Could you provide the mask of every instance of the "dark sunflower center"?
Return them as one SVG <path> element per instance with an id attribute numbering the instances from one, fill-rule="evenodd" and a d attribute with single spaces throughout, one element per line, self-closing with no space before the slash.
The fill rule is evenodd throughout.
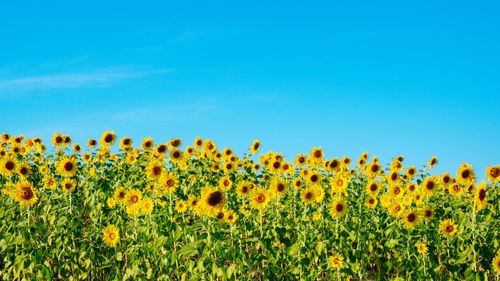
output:
<path id="1" fill-rule="evenodd" d="M 302 181 L 298 180 L 296 181 L 295 182 L 295 186 L 300 187 L 301 186 L 301 182 Z"/>
<path id="2" fill-rule="evenodd" d="M 139 201 L 139 197 L 137 195 L 133 195 L 132 197 L 131 195 L 130 201 L 133 203 L 137 203 Z"/>
<path id="3" fill-rule="evenodd" d="M 21 167 L 20 172 L 22 175 L 26 175 L 28 173 L 28 169 L 25 167 Z"/>
<path id="4" fill-rule="evenodd" d="M 305 158 L 303 157 L 299 157 L 298 162 L 300 163 L 304 163 L 305 162 Z"/>
<path id="5" fill-rule="evenodd" d="M 322 156 L 322 152 L 318 150 L 317 149 L 314 153 L 314 157 L 317 158 L 321 158 Z"/>
<path id="6" fill-rule="evenodd" d="M 162 170 L 161 167 L 155 166 L 154 168 L 153 166 L 152 172 L 153 170 L 153 174 L 157 176 L 160 175 Z"/>
<path id="7" fill-rule="evenodd" d="M 411 175 L 415 174 L 415 170 L 413 169 L 409 169 L 409 174 Z"/>
<path id="8" fill-rule="evenodd" d="M 256 201 L 260 203 L 263 203 L 264 202 L 266 198 L 265 195 L 261 194 L 260 194 L 256 197 Z"/>
<path id="9" fill-rule="evenodd" d="M 463 170 L 461 174 L 462 178 L 467 179 L 470 175 L 470 171 L 468 170 Z"/>
<path id="10" fill-rule="evenodd" d="M 146 141 L 144 144 L 145 147 L 151 147 L 152 143 L 150 141 Z"/>
<path id="11" fill-rule="evenodd" d="M 96 143 L 96 140 L 92 140 L 90 141 L 90 145 L 92 145 L 92 146 L 96 145 L 97 141 Z"/>
<path id="12" fill-rule="evenodd" d="M 113 135 L 109 134 L 107 134 L 104 139 L 104 140 L 106 143 L 110 143 L 112 142 L 114 138 Z"/>
<path id="13" fill-rule="evenodd" d="M 454 228 L 452 225 L 448 225 L 449 226 L 446 226 L 445 230 L 447 230 L 445 231 L 449 233 L 453 232 Z"/>
<path id="14" fill-rule="evenodd" d="M 70 189 L 72 188 L 72 184 L 70 183 L 65 183 L 65 189 L 69 190 Z"/>
<path id="15" fill-rule="evenodd" d="M 219 212 L 217 215 L 218 220 L 219 219 L 223 219 L 224 217 L 224 213 L 223 212 Z"/>
<path id="16" fill-rule="evenodd" d="M 330 167 L 330 168 L 334 169 L 335 168 L 338 166 L 338 161 L 336 160 L 332 160 L 329 165 Z"/>
<path id="17" fill-rule="evenodd" d="M 371 184 L 370 186 L 370 190 L 373 192 L 377 191 L 378 187 L 376 184 Z"/>
<path id="18" fill-rule="evenodd" d="M 337 185 L 340 186 L 342 186 L 344 182 L 343 181 L 342 179 L 338 179 L 337 181 Z"/>
<path id="19" fill-rule="evenodd" d="M 431 165 L 435 165 L 437 162 L 437 161 L 434 157 L 431 161 Z"/>
<path id="20" fill-rule="evenodd" d="M 479 191 L 479 198 L 481 201 L 485 199 L 486 195 L 486 190 L 482 189 Z"/>
<path id="21" fill-rule="evenodd" d="M 273 168 L 277 169 L 280 168 L 281 165 L 280 162 L 274 162 L 273 164 Z"/>
<path id="22" fill-rule="evenodd" d="M 126 192 L 122 191 L 120 192 L 119 193 L 119 198 L 124 198 L 126 194 L 124 193 Z"/>
<path id="23" fill-rule="evenodd" d="M 317 182 L 318 180 L 318 176 L 316 175 L 312 175 L 310 178 L 311 182 Z"/>
<path id="24" fill-rule="evenodd" d="M 127 146 L 130 145 L 130 139 L 125 139 L 123 142 L 123 144 Z"/>
<path id="25" fill-rule="evenodd" d="M 500 173 L 500 169 L 495 167 L 490 170 L 490 174 L 493 178 L 497 178 L 498 177 Z"/>
<path id="26" fill-rule="evenodd" d="M 210 194 L 207 201 L 210 206 L 216 206 L 221 203 L 223 198 L 223 194 L 219 191 L 215 191 Z"/>
<path id="27" fill-rule="evenodd" d="M 416 215 L 412 213 L 410 213 L 407 217 L 407 221 L 410 222 L 410 223 L 415 221 L 416 219 Z"/>
<path id="28" fill-rule="evenodd" d="M 168 185 L 166 186 L 172 187 L 175 183 L 173 179 L 168 179 L 166 183 Z"/>
<path id="29" fill-rule="evenodd" d="M 374 165 L 371 167 L 371 171 L 375 173 L 376 172 L 377 172 L 379 168 L 378 165 Z"/>
<path id="30" fill-rule="evenodd" d="M 232 163 L 231 165 L 230 163 L 226 165 L 226 169 L 229 170 L 231 170 L 233 166 L 232 167 Z"/>
<path id="31" fill-rule="evenodd" d="M 10 161 L 9 161 L 5 163 L 5 168 L 8 170 L 12 170 L 16 167 L 15 166 L 14 162 Z"/>
<path id="32" fill-rule="evenodd" d="M 426 188 L 429 190 L 433 190 L 435 186 L 434 182 L 430 181 L 428 183 L 427 181 Z"/>
<path id="33" fill-rule="evenodd" d="M 33 190 L 31 188 L 27 187 L 23 187 L 21 191 L 21 198 L 24 200 L 29 200 L 33 198 L 34 196 Z"/>
<path id="34" fill-rule="evenodd" d="M 67 162 L 64 164 L 64 167 L 65 171 L 69 171 L 68 172 L 72 171 L 74 167 L 73 163 L 69 162 Z"/>
<path id="35" fill-rule="evenodd" d="M 256 150 L 260 147 L 260 143 L 255 143 L 253 147 L 254 150 Z"/>
<path id="36" fill-rule="evenodd" d="M 397 173 L 392 173 L 391 176 L 391 178 L 393 181 L 397 179 L 398 176 Z"/>
<path id="37" fill-rule="evenodd" d="M 313 198 L 313 193 L 312 192 L 308 192 L 305 194 L 305 198 L 309 200 Z"/>
<path id="38" fill-rule="evenodd" d="M 335 208 L 337 212 L 342 212 L 344 208 L 344 206 L 343 205 L 339 203 L 340 204 L 337 204 Z"/>
<path id="39" fill-rule="evenodd" d="M 285 189 L 285 185 L 281 183 L 280 182 L 277 186 L 277 190 L 280 192 L 283 192 Z"/>
<path id="40" fill-rule="evenodd" d="M 248 187 L 247 186 L 243 186 L 241 190 L 243 194 L 244 193 L 247 193 L 248 191 Z"/>
<path id="41" fill-rule="evenodd" d="M 397 195 L 400 193 L 400 190 L 397 186 L 396 188 L 394 188 L 393 192 L 396 196 Z"/>
<path id="42" fill-rule="evenodd" d="M 160 153 L 164 153 L 166 150 L 166 146 L 165 145 L 161 145 L 157 147 L 159 148 L 156 150 Z"/>
<path id="43" fill-rule="evenodd" d="M 426 218 L 427 217 L 428 218 L 432 217 L 433 212 L 430 210 L 426 210 L 424 214 Z"/>
<path id="44" fill-rule="evenodd" d="M 450 179 L 450 177 L 448 176 L 444 176 L 443 179 L 444 184 L 445 183 L 449 183 Z"/>
<path id="45" fill-rule="evenodd" d="M 201 146 L 203 142 L 200 140 L 199 139 L 196 143 L 197 146 Z"/>
<path id="46" fill-rule="evenodd" d="M 62 143 L 63 142 L 63 138 L 61 136 L 57 136 L 55 140 L 57 144 L 58 143 Z"/>
<path id="47" fill-rule="evenodd" d="M 372 198 L 369 199 L 369 204 L 374 204 L 375 202 L 376 201 Z"/>
<path id="48" fill-rule="evenodd" d="M 114 233 L 110 233 L 108 237 L 109 237 L 110 240 L 114 240 L 116 236 L 115 235 Z"/>
<path id="49" fill-rule="evenodd" d="M 178 147 L 180 144 L 180 140 L 176 139 L 177 140 L 173 140 L 171 143 L 172 146 L 174 147 Z"/>
<path id="50" fill-rule="evenodd" d="M 416 187 L 414 186 L 416 185 L 410 185 L 408 189 L 411 191 L 414 191 Z"/>
<path id="51" fill-rule="evenodd" d="M 228 180 L 224 180 L 223 185 L 227 187 L 229 185 L 229 181 Z"/>

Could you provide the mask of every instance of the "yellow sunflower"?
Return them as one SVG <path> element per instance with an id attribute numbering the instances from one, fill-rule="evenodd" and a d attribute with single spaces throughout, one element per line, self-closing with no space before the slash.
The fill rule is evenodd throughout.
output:
<path id="1" fill-rule="evenodd" d="M 62 186 L 63 191 L 68 192 L 68 193 L 73 191 L 76 187 L 76 181 L 73 180 L 69 178 L 65 178 L 62 183 L 61 188 Z"/>
<path id="2" fill-rule="evenodd" d="M 127 192 L 123 187 L 118 187 L 114 192 L 113 198 L 118 202 L 120 203 L 124 203 L 125 201 L 126 196 Z"/>
<path id="3" fill-rule="evenodd" d="M 100 144 L 103 146 L 108 147 L 113 146 L 117 138 L 113 131 L 105 131 L 102 135 L 100 139 Z"/>
<path id="4" fill-rule="evenodd" d="M 17 172 L 22 178 L 26 178 L 30 175 L 32 170 L 31 169 L 30 165 L 29 165 L 26 163 L 22 163 L 18 165 Z"/>
<path id="5" fill-rule="evenodd" d="M 48 189 L 55 189 L 56 187 L 56 181 L 53 176 L 45 176 L 42 181 L 43 182 L 43 186 Z"/>
<path id="6" fill-rule="evenodd" d="M 183 200 L 179 200 L 176 204 L 175 206 L 175 210 L 180 213 L 185 213 L 187 210 L 188 206 L 187 202 Z"/>
<path id="7" fill-rule="evenodd" d="M 370 195 L 371 196 L 376 197 L 378 194 L 380 190 L 379 184 L 375 181 L 369 181 L 366 186 L 366 193 Z"/>
<path id="8" fill-rule="evenodd" d="M 438 165 L 438 158 L 435 156 L 433 156 L 428 162 L 428 166 L 432 169 L 437 163 Z"/>
<path id="9" fill-rule="evenodd" d="M 270 190 L 272 191 L 275 196 L 277 196 L 281 197 L 285 195 L 288 188 L 288 186 L 285 180 L 279 177 L 274 177 L 271 182 L 270 186 Z"/>
<path id="10" fill-rule="evenodd" d="M 251 154 L 257 154 L 261 145 L 261 144 L 260 140 L 256 139 L 257 140 L 254 140 L 250 148 L 250 150 L 249 148 Z"/>
<path id="11" fill-rule="evenodd" d="M 481 210 L 485 208 L 487 204 L 487 192 L 486 185 L 484 180 L 482 180 L 480 184 L 477 186 L 474 198 L 475 204 L 477 210 Z"/>
<path id="12" fill-rule="evenodd" d="M 314 192 L 311 187 L 306 188 L 301 191 L 301 196 L 302 202 L 307 203 L 309 204 L 314 202 L 315 200 L 315 196 Z"/>
<path id="13" fill-rule="evenodd" d="M 490 182 L 495 183 L 499 182 L 500 180 L 500 166 L 498 165 L 496 166 L 490 166 L 486 168 L 486 176 Z"/>
<path id="14" fill-rule="evenodd" d="M 105 244 L 110 247 L 115 247 L 119 241 L 120 239 L 119 231 L 117 227 L 114 225 L 108 225 L 107 227 L 102 230 L 103 238 Z"/>
<path id="15" fill-rule="evenodd" d="M 462 163 L 462 164 L 458 171 L 457 170 L 457 174 L 456 178 L 458 182 L 459 183 L 463 185 L 469 185 L 473 183 L 475 183 L 475 173 L 471 165 L 466 163 Z"/>
<path id="16" fill-rule="evenodd" d="M 255 209 L 261 210 L 265 208 L 268 204 L 271 198 L 269 192 L 262 188 L 255 188 L 252 193 L 251 195 L 250 202 L 250 206 Z"/>
<path id="17" fill-rule="evenodd" d="M 372 209 L 376 208 L 377 204 L 378 203 L 376 198 L 374 197 L 368 196 L 365 201 L 365 205 L 370 208 Z"/>
<path id="18" fill-rule="evenodd" d="M 154 208 L 154 203 L 153 199 L 149 198 L 150 197 L 146 197 L 142 199 L 140 205 L 140 209 L 142 214 L 147 215 L 151 214 Z"/>
<path id="19" fill-rule="evenodd" d="M 492 264 L 493 270 L 496 274 L 500 274 L 500 254 L 497 254 L 492 261 Z"/>
<path id="20" fill-rule="evenodd" d="M 309 160 L 310 160 L 312 164 L 318 164 L 322 162 L 324 155 L 323 151 L 321 147 L 315 147 L 310 150 L 309 156 Z"/>
<path id="21" fill-rule="evenodd" d="M 153 160 L 149 162 L 145 169 L 148 180 L 157 180 L 161 178 L 163 174 L 165 169 L 164 165 L 161 161 L 157 160 Z"/>
<path id="22" fill-rule="evenodd" d="M 428 251 L 428 247 L 427 247 L 426 243 L 423 242 L 419 242 L 416 244 L 417 252 L 422 255 L 426 255 Z"/>
<path id="23" fill-rule="evenodd" d="M 298 154 L 295 158 L 294 162 L 296 166 L 300 167 L 304 165 L 306 162 L 306 158 L 305 154 Z"/>
<path id="24" fill-rule="evenodd" d="M 225 196 L 223 191 L 218 188 L 205 187 L 202 191 L 200 203 L 200 207 L 202 208 L 204 214 L 212 216 L 217 214 L 218 211 L 222 210 L 225 204 L 226 200 Z"/>
<path id="25" fill-rule="evenodd" d="M 173 192 L 177 189 L 178 185 L 178 178 L 176 174 L 172 173 L 164 173 L 158 182 L 162 185 L 160 187 L 161 193 L 165 195 L 169 194 Z"/>
<path id="26" fill-rule="evenodd" d="M 140 204 L 142 197 L 142 193 L 140 190 L 136 189 L 131 189 L 126 192 L 125 198 L 124 202 L 127 207 L 131 206 L 136 207 L 138 207 Z"/>
<path id="27" fill-rule="evenodd" d="M 8 156 L 6 157 L 0 161 L 0 174 L 2 174 L 4 176 L 9 176 L 13 174 L 17 169 L 18 165 L 16 159 L 10 156 Z"/>
<path id="28" fill-rule="evenodd" d="M 420 220 L 419 216 L 417 212 L 413 210 L 409 210 L 405 212 L 402 217 L 403 219 L 403 225 L 408 229 L 412 229 L 418 224 Z"/>
<path id="29" fill-rule="evenodd" d="M 452 196 L 457 197 L 461 196 L 463 192 L 462 186 L 457 183 L 453 184 L 448 186 L 448 191 Z"/>
<path id="30" fill-rule="evenodd" d="M 328 264 L 333 268 L 338 270 L 344 267 L 344 258 L 339 254 L 336 253 L 331 256 L 328 257 Z"/>
<path id="31" fill-rule="evenodd" d="M 24 207 L 28 207 L 34 205 L 38 200 L 38 198 L 35 190 L 32 184 L 26 181 L 21 181 L 16 184 L 14 194 L 14 198 L 20 205 Z"/>
<path id="32" fill-rule="evenodd" d="M 453 237 L 457 232 L 457 227 L 455 223 L 451 220 L 449 219 L 447 219 L 440 222 L 439 228 L 442 235 L 447 238 Z"/>
<path id="33" fill-rule="evenodd" d="M 154 145 L 154 140 L 150 137 L 146 137 L 148 138 L 143 139 L 141 145 L 144 151 L 150 151 Z"/>
<path id="34" fill-rule="evenodd" d="M 330 214 L 334 217 L 338 218 L 342 216 L 347 212 L 348 208 L 347 204 L 343 199 L 339 198 L 336 198 L 332 203 L 330 209 Z"/>
<path id="35" fill-rule="evenodd" d="M 421 185 L 423 190 L 424 194 L 430 197 L 430 196 L 434 195 L 438 188 L 438 180 L 437 176 L 429 176 L 423 181 Z"/>
<path id="36" fill-rule="evenodd" d="M 58 173 L 64 177 L 71 177 L 75 175 L 77 171 L 77 165 L 76 160 L 70 157 L 66 157 L 57 162 L 56 166 Z"/>

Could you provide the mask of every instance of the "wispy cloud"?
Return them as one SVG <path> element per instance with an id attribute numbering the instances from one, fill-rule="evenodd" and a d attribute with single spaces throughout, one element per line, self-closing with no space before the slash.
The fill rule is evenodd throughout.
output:
<path id="1" fill-rule="evenodd" d="M 120 67 L 118 68 L 114 68 L 102 69 L 84 72 L 73 72 L 59 73 L 44 75 L 38 75 L 4 80 L 0 80 L 0 94 L 24 92 L 38 90 L 63 89 L 87 87 L 102 87 L 118 81 L 152 75 L 162 74 L 172 71 L 168 69 L 151 70 L 149 69 L 144 70 L 125 67 Z"/>

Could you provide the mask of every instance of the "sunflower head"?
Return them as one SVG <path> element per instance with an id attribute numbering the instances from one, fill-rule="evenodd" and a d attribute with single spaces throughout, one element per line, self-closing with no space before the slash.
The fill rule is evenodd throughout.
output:
<path id="1" fill-rule="evenodd" d="M 35 190 L 32 184 L 26 181 L 22 181 L 18 183 L 17 183 L 15 187 L 14 198 L 20 205 L 24 207 L 28 207 L 34 205 L 38 200 L 38 198 Z"/>
<path id="2" fill-rule="evenodd" d="M 347 212 L 348 208 L 347 204 L 343 199 L 339 198 L 336 198 L 332 203 L 330 209 L 330 213 L 333 217 L 338 218 L 342 216 Z"/>
<path id="3" fill-rule="evenodd" d="M 115 247 L 119 241 L 120 239 L 119 231 L 117 227 L 114 225 L 108 225 L 107 227 L 102 230 L 103 240 L 106 245 L 110 247 Z"/>
<path id="4" fill-rule="evenodd" d="M 457 226 L 452 220 L 448 219 L 447 219 L 440 222 L 439 228 L 442 235 L 447 238 L 453 237 L 457 232 Z"/>
<path id="5" fill-rule="evenodd" d="M 100 139 L 100 142 L 102 146 L 104 146 L 108 147 L 113 146 L 117 138 L 113 131 L 105 131 L 102 135 Z"/>
<path id="6" fill-rule="evenodd" d="M 500 165 L 496 165 L 498 166 L 491 166 L 486 168 L 486 176 L 490 182 L 495 183 L 499 182 L 500 180 Z"/>
<path id="7" fill-rule="evenodd" d="M 344 267 L 344 259 L 340 254 L 336 253 L 328 257 L 328 262 L 329 266 L 337 270 L 339 270 Z"/>

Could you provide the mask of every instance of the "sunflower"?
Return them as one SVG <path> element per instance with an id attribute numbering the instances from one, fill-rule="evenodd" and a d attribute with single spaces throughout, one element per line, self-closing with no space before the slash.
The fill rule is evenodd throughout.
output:
<path id="1" fill-rule="evenodd" d="M 409 179 L 413 178 L 416 174 L 416 172 L 417 172 L 415 167 L 413 166 L 411 166 L 406 169 L 405 174 Z"/>
<path id="2" fill-rule="evenodd" d="M 304 184 L 303 180 L 299 177 L 295 178 L 292 182 L 292 185 L 295 190 L 297 190 L 301 188 Z"/>
<path id="3" fill-rule="evenodd" d="M 315 185 L 313 186 L 312 187 L 312 191 L 314 192 L 315 196 L 315 200 L 317 203 L 321 203 L 323 201 L 325 194 L 323 187 L 322 187 L 319 185 Z"/>
<path id="4" fill-rule="evenodd" d="M 302 202 L 310 204 L 311 203 L 315 201 L 315 196 L 314 192 L 311 187 L 309 187 L 307 188 L 302 190 L 301 192 L 301 196 Z"/>
<path id="5" fill-rule="evenodd" d="M 309 156 L 309 160 L 314 164 L 318 164 L 322 162 L 324 155 L 323 151 L 321 147 L 315 147 L 310 150 Z"/>
<path id="6" fill-rule="evenodd" d="M 108 225 L 107 227 L 102 230 L 103 238 L 105 244 L 110 247 L 115 247 L 119 241 L 120 239 L 119 231 L 117 227 L 114 225 Z"/>
<path id="7" fill-rule="evenodd" d="M 327 167 L 329 171 L 334 172 L 339 172 L 340 170 L 340 166 L 341 162 L 336 158 L 333 158 L 332 160 L 328 162 L 328 166 Z"/>
<path id="8" fill-rule="evenodd" d="M 31 173 L 31 166 L 26 163 L 20 163 L 22 164 L 18 165 L 17 171 L 20 176 L 24 178 L 27 178 Z"/>
<path id="9" fill-rule="evenodd" d="M 419 223 L 420 219 L 418 213 L 413 210 L 407 210 L 403 215 L 403 225 L 408 229 L 412 229 Z"/>
<path id="10" fill-rule="evenodd" d="M 136 189 L 130 189 L 132 190 L 128 190 L 125 195 L 124 202 L 127 207 L 136 207 L 140 206 L 140 203 L 142 199 L 142 193 L 140 190 Z"/>
<path id="11" fill-rule="evenodd" d="M 477 210 L 481 210 L 485 208 L 488 202 L 486 196 L 487 195 L 486 191 L 486 185 L 484 180 L 482 180 L 480 184 L 477 186 L 474 198 L 475 202 L 475 205 Z"/>
<path id="12" fill-rule="evenodd" d="M 457 233 L 457 227 L 455 223 L 451 220 L 450 219 L 446 219 L 441 221 L 439 227 L 441 234 L 447 238 L 449 238 L 453 236 Z"/>
<path id="13" fill-rule="evenodd" d="M 500 254 L 497 253 L 497 254 L 492 261 L 492 266 L 495 273 L 496 271 L 496 274 L 500 274 Z"/>
<path id="14" fill-rule="evenodd" d="M 334 217 L 338 218 L 345 214 L 347 212 L 348 208 L 347 203 L 343 200 L 341 198 L 337 198 L 332 202 L 330 210 L 330 214 Z"/>
<path id="15" fill-rule="evenodd" d="M 368 177 L 373 178 L 377 177 L 382 171 L 380 164 L 372 162 L 373 163 L 368 164 L 365 169 L 365 172 Z"/>
<path id="16" fill-rule="evenodd" d="M 210 152 L 212 153 L 216 151 L 217 149 L 217 147 L 215 143 L 211 140 L 205 140 L 203 144 L 203 147 L 206 152 Z"/>
<path id="17" fill-rule="evenodd" d="M 168 143 L 169 147 L 176 149 L 180 148 L 182 145 L 182 139 L 178 138 L 174 138 L 170 140 L 169 141 Z"/>
<path id="18" fill-rule="evenodd" d="M 244 182 L 241 182 L 237 185 L 236 190 L 237 195 L 241 197 L 245 197 L 248 196 L 251 190 L 250 183 L 248 182 L 242 181 Z"/>
<path id="19" fill-rule="evenodd" d="M 434 210 L 430 207 L 424 207 L 422 210 L 422 214 L 424 218 L 424 219 L 429 220 L 433 218 L 434 214 Z"/>
<path id="20" fill-rule="evenodd" d="M 55 189 L 56 187 L 56 181 L 53 176 L 45 176 L 42 181 L 43 182 L 43 186 L 48 189 Z"/>
<path id="21" fill-rule="evenodd" d="M 63 135 L 57 132 L 52 136 L 52 142 L 53 146 L 57 147 L 62 146 L 64 145 L 65 139 Z"/>
<path id="22" fill-rule="evenodd" d="M 309 184 L 313 184 L 311 185 L 318 184 L 321 180 L 321 176 L 318 172 L 314 171 L 311 171 L 307 176 L 306 178 Z"/>
<path id="23" fill-rule="evenodd" d="M 423 242 L 419 242 L 416 244 L 417 252 L 422 255 L 426 255 L 428 251 L 428 247 L 427 247 L 426 243 Z"/>
<path id="24" fill-rule="evenodd" d="M 219 181 L 219 186 L 222 190 L 226 191 L 230 189 L 231 189 L 233 183 L 232 182 L 229 178 L 228 176 L 223 176 Z"/>
<path id="25" fill-rule="evenodd" d="M 420 189 L 418 189 L 416 184 L 412 182 L 408 182 L 405 188 L 405 189 L 409 194 L 413 194 L 415 192 L 419 190 Z"/>
<path id="26" fill-rule="evenodd" d="M 100 144 L 103 146 L 108 147 L 113 146 L 117 138 L 113 131 L 105 131 L 102 135 L 100 139 Z"/>
<path id="27" fill-rule="evenodd" d="M 255 188 L 251 195 L 250 201 L 250 205 L 252 208 L 261 210 L 265 208 L 269 202 L 271 198 L 271 197 L 268 191 L 267 191 L 262 188 Z"/>
<path id="28" fill-rule="evenodd" d="M 76 185 L 76 181 L 73 180 L 69 178 L 65 178 L 62 182 L 61 188 L 62 186 L 63 191 L 68 192 L 68 193 L 73 191 L 75 189 Z"/>
<path id="29" fill-rule="evenodd" d="M 495 183 L 500 181 L 500 166 L 496 165 L 498 166 L 491 166 L 486 168 L 486 176 L 490 182 Z"/>
<path id="30" fill-rule="evenodd" d="M 338 270 L 342 268 L 344 265 L 344 258 L 340 255 L 336 253 L 331 256 L 328 257 L 328 262 L 329 266 L 330 266 Z"/>
<path id="31" fill-rule="evenodd" d="M 441 175 L 440 178 L 441 183 L 446 187 L 448 187 L 453 181 L 453 180 L 452 176 L 448 173 L 445 173 Z"/>
<path id="32" fill-rule="evenodd" d="M 158 160 L 151 160 L 146 167 L 146 175 L 149 181 L 150 180 L 157 180 L 161 178 L 164 172 L 164 166 L 162 162 Z"/>
<path id="33" fill-rule="evenodd" d="M 87 145 L 89 148 L 93 148 L 96 147 L 97 143 L 98 142 L 94 139 L 90 139 L 87 141 Z"/>
<path id="34" fill-rule="evenodd" d="M 331 191 L 332 194 L 342 194 L 346 192 L 348 184 L 349 184 L 349 178 L 341 174 L 337 174 L 336 176 L 330 179 Z"/>
<path id="35" fill-rule="evenodd" d="M 140 207 L 141 213 L 145 215 L 150 215 L 152 212 L 154 208 L 154 203 L 153 199 L 149 198 L 150 197 L 146 197 L 141 200 Z"/>
<path id="36" fill-rule="evenodd" d="M 438 158 L 435 156 L 433 156 L 428 162 L 428 166 L 432 169 L 437 163 L 438 165 Z"/>
<path id="37" fill-rule="evenodd" d="M 123 137 L 120 141 L 120 142 L 119 146 L 122 150 L 127 151 L 131 149 L 133 145 L 133 141 L 132 138 L 128 137 Z"/>
<path id="38" fill-rule="evenodd" d="M 369 181 L 366 186 L 366 193 L 370 195 L 371 196 L 377 196 L 380 190 L 379 184 L 375 181 Z"/>
<path id="39" fill-rule="evenodd" d="M 202 191 L 200 203 L 202 208 L 205 215 L 214 215 L 224 207 L 226 200 L 224 193 L 219 188 L 215 188 L 205 187 Z"/>
<path id="40" fill-rule="evenodd" d="M 370 208 L 372 209 L 376 208 L 377 204 L 378 203 L 376 198 L 371 196 L 368 196 L 365 201 L 365 205 Z"/>
<path id="41" fill-rule="evenodd" d="M 175 206 L 175 210 L 180 213 L 185 213 L 187 210 L 188 206 L 187 202 L 183 200 L 179 200 L 176 204 Z"/>
<path id="42" fill-rule="evenodd" d="M 391 171 L 390 171 L 386 178 L 389 185 L 395 185 L 399 184 L 400 178 L 400 176 L 398 172 L 399 171 L 393 170 Z"/>
<path id="43" fill-rule="evenodd" d="M 462 164 L 458 171 L 457 170 L 457 174 L 456 178 L 459 183 L 463 185 L 467 185 L 471 184 L 475 182 L 475 174 L 473 168 L 472 170 L 472 166 L 466 163 L 462 163 Z"/>
<path id="44" fill-rule="evenodd" d="M 304 165 L 306 162 L 306 158 L 305 154 L 298 154 L 295 158 L 294 162 L 296 166 L 300 167 Z"/>
<path id="45" fill-rule="evenodd" d="M 56 168 L 60 175 L 64 177 L 71 177 L 75 175 L 77 171 L 77 165 L 76 160 L 70 157 L 66 157 L 62 159 L 56 164 Z"/>
<path id="46" fill-rule="evenodd" d="M 113 197 L 116 201 L 120 203 L 124 203 L 125 201 L 126 196 L 127 192 L 123 187 L 118 187 L 114 192 Z"/>
<path id="47" fill-rule="evenodd" d="M 271 182 L 270 186 L 270 190 L 272 191 L 274 195 L 281 197 L 282 197 L 285 195 L 288 188 L 288 186 L 284 179 L 283 179 L 279 177 L 274 177 Z"/>
<path id="48" fill-rule="evenodd" d="M 197 149 L 201 149 L 203 146 L 203 139 L 200 137 L 196 137 L 193 142 L 193 146 Z"/>
<path id="49" fill-rule="evenodd" d="M 178 185 L 178 178 L 176 174 L 172 173 L 169 172 L 162 175 L 162 176 L 159 180 L 161 193 L 165 195 L 169 194 L 173 192 L 177 189 Z"/>
<path id="50" fill-rule="evenodd" d="M 18 165 L 16 159 L 10 156 L 6 156 L 1 162 L 0 160 L 0 174 L 4 176 L 9 176 L 13 174 L 16 170 Z"/>
<path id="51" fill-rule="evenodd" d="M 398 185 L 394 185 L 389 187 L 389 194 L 394 198 L 399 198 L 404 194 L 402 188 Z"/>
<path id="52" fill-rule="evenodd" d="M 448 190 L 449 194 L 450 194 L 455 197 L 460 197 L 458 196 L 462 195 L 463 191 L 462 186 L 457 183 L 448 186 Z"/>
<path id="53" fill-rule="evenodd" d="M 429 176 L 422 182 L 422 186 L 424 194 L 430 197 L 431 196 L 435 193 L 438 187 L 438 180 L 437 176 Z"/>
<path id="54" fill-rule="evenodd" d="M 20 205 L 24 207 L 28 207 L 34 205 L 38 200 L 38 198 L 35 190 L 32 184 L 26 181 L 21 181 L 16 184 L 14 194 L 14 198 Z"/>
<path id="55" fill-rule="evenodd" d="M 115 198 L 111 197 L 107 199 L 106 202 L 108 207 L 112 209 L 113 208 L 116 206 L 117 202 Z"/>
<path id="56" fill-rule="evenodd" d="M 225 215 L 224 221 L 229 224 L 234 224 L 236 221 L 238 217 L 234 212 L 230 210 L 226 210 Z"/>
<path id="57" fill-rule="evenodd" d="M 389 207 L 388 211 L 391 216 L 397 217 L 401 215 L 403 213 L 404 209 L 402 204 L 398 201 L 394 201 Z"/>

